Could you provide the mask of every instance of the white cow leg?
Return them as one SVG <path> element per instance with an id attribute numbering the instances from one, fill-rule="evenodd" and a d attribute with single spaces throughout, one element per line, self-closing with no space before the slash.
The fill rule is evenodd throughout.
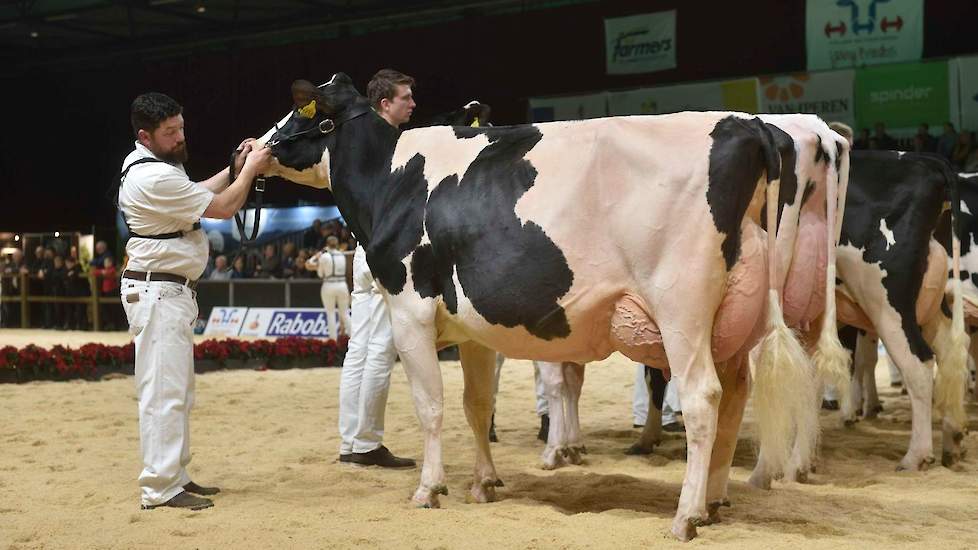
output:
<path id="1" fill-rule="evenodd" d="M 879 339 L 866 335 L 860 335 L 857 351 L 857 358 L 864 366 L 862 373 L 862 385 L 864 393 L 864 419 L 876 419 L 883 408 L 879 398 L 875 372 L 879 361 L 878 345 Z M 887 361 L 892 360 L 887 356 Z"/>
<path id="2" fill-rule="evenodd" d="M 881 328 L 880 335 L 886 347 L 888 355 L 900 371 L 911 402 L 912 414 L 912 433 L 908 451 L 896 469 L 914 471 L 923 469 L 934 462 L 932 435 L 932 415 L 933 375 L 934 359 L 923 362 L 911 352 L 907 339 L 898 325 L 887 330 Z"/>
<path id="3" fill-rule="evenodd" d="M 492 350 L 474 342 L 467 342 L 459 345 L 460 357 L 464 379 L 464 390 L 463 401 L 466 418 L 474 434 L 476 447 L 476 455 L 474 469 L 474 479 L 469 496 L 473 502 L 482 503 L 496 501 L 495 487 L 502 485 L 498 477 L 492 460 L 489 442 L 489 431 L 492 417 L 495 391 L 496 353 Z"/>
<path id="4" fill-rule="evenodd" d="M 567 392 L 561 363 L 535 361 L 534 363 L 538 370 L 548 404 L 550 422 L 547 442 L 541 457 L 543 469 L 550 470 L 555 469 L 565 464 L 565 456 L 569 455 L 567 443 L 567 437 L 564 401 Z"/>
<path id="5" fill-rule="evenodd" d="M 710 460 L 710 468 L 706 499 L 709 516 L 708 523 L 716 523 L 720 521 L 719 510 L 721 506 L 730 506 L 728 491 L 729 474 L 736 448 L 744 410 L 749 392 L 749 380 L 750 372 L 747 351 L 741 351 L 717 369 L 722 390 L 718 414 L 717 433 Z"/>
<path id="6" fill-rule="evenodd" d="M 585 368 L 584 364 L 565 362 L 562 366 L 567 399 L 564 400 L 565 410 L 565 422 L 569 452 L 568 460 L 573 464 L 579 464 L 583 461 L 579 455 L 587 453 L 581 432 L 579 417 L 579 403 L 582 390 Z"/>
<path id="7" fill-rule="evenodd" d="M 698 334 L 692 325 L 671 327 L 660 324 L 674 379 L 678 383 L 679 397 L 682 404 L 687 441 L 687 467 L 678 507 L 671 531 L 679 540 L 688 541 L 696 536 L 696 527 L 707 522 L 706 498 L 712 452 L 717 432 L 718 412 L 722 390 L 712 358 L 708 330 L 706 335 Z M 687 316 L 684 321 L 699 322 L 692 316 Z"/>
<path id="8" fill-rule="evenodd" d="M 442 457 L 441 433 L 443 421 L 443 382 L 435 345 L 434 310 L 430 311 L 430 317 L 422 314 L 427 312 L 410 312 L 410 306 L 397 304 L 396 297 L 391 296 L 391 315 L 395 343 L 411 387 L 414 404 L 424 438 L 424 453 L 420 484 L 413 496 L 413 501 L 422 508 L 440 508 L 438 495 L 447 495 Z"/>

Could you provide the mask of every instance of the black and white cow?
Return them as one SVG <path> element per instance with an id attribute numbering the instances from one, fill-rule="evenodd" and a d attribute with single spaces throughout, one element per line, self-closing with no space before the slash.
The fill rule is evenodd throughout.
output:
<path id="1" fill-rule="evenodd" d="M 839 322 L 859 329 L 849 419 L 851 423 L 869 385 L 875 390 L 876 337 L 881 338 L 892 361 L 900 370 L 912 403 L 912 434 L 909 450 L 900 462 L 899 469 L 918 470 L 934 461 L 931 427 L 932 395 L 943 416 L 943 463 L 948 466 L 961 456 L 960 443 L 965 424 L 963 397 L 966 380 L 965 354 L 967 346 L 964 332 L 960 285 L 948 281 L 948 261 L 955 269 L 953 247 L 949 240 L 946 252 L 935 239 L 935 230 L 945 202 L 958 196 L 957 176 L 946 161 L 933 155 L 875 151 L 854 151 L 851 156 L 850 182 L 838 253 L 839 280 L 837 287 Z M 873 415 L 876 403 L 866 402 L 867 414 Z M 945 297 L 946 286 L 954 305 L 948 308 Z M 937 368 L 936 384 L 934 378 L 935 353 Z"/>
<path id="2" fill-rule="evenodd" d="M 731 432 L 735 438 L 746 395 L 746 361 L 719 371 L 713 356 L 730 356 L 757 333 L 768 333 L 767 347 L 776 350 L 757 371 L 778 371 L 782 376 L 758 378 L 758 386 L 785 379 L 801 387 L 767 388 L 782 416 L 794 415 L 793 392 L 813 392 L 809 365 L 779 360 L 785 347 L 800 347 L 782 320 L 779 295 L 784 275 L 780 254 L 792 255 L 807 185 L 785 185 L 782 197 L 780 135 L 791 133 L 792 152 L 803 158 L 805 179 L 833 199 L 848 160 L 848 144 L 814 116 L 784 117 L 776 128 L 756 117 L 737 113 L 693 113 L 487 128 L 429 127 L 401 133 L 378 116 L 343 73 L 318 88 L 314 117 L 292 112 L 260 142 L 270 145 L 278 161 L 273 172 L 298 183 L 331 189 L 339 209 L 366 252 L 369 265 L 390 306 L 396 347 L 404 365 L 424 434 L 425 461 L 414 502 L 436 508 L 446 490 L 441 448 L 442 381 L 435 350 L 440 346 L 458 342 L 465 380 L 464 407 L 477 443 L 475 479 L 469 493 L 476 502 L 492 501 L 498 481 L 488 442 L 496 349 L 509 357 L 582 363 L 601 359 L 616 351 L 645 364 L 666 356 L 683 402 L 689 449 L 687 471 L 672 531 L 680 540 L 692 539 L 711 506 L 725 499 Z M 782 233 L 765 238 L 758 225 L 765 196 L 770 197 L 767 218 L 774 227 L 780 211 Z M 779 438 L 792 439 L 809 421 L 779 422 Z M 743 293 L 737 285 L 753 284 L 762 279 L 761 292 Z"/>

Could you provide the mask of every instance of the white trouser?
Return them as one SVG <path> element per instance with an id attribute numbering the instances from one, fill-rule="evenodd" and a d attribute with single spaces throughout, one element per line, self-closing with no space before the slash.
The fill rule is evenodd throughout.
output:
<path id="1" fill-rule="evenodd" d="M 644 426 L 650 405 L 650 393 L 645 378 L 645 366 L 639 363 L 636 367 L 636 373 L 633 394 L 633 424 Z M 671 378 L 666 386 L 666 390 L 663 401 L 662 414 L 662 425 L 677 422 L 677 413 L 681 411 L 681 406 L 676 385 Z"/>
<path id="2" fill-rule="evenodd" d="M 537 361 L 533 361 L 534 369 L 535 394 L 536 400 L 536 414 L 539 416 L 548 415 L 549 408 L 547 399 L 545 393 L 545 387 L 540 375 L 539 365 Z M 505 361 L 506 357 L 497 351 L 493 399 L 494 411 L 495 411 L 496 396 L 498 392 L 502 365 Z"/>
<path id="3" fill-rule="evenodd" d="M 122 279 L 121 296 L 135 346 L 135 382 L 137 390 L 140 433 L 140 446 L 143 468 L 139 476 L 142 505 L 162 504 L 182 492 L 182 486 L 190 482 L 186 467 L 190 461 L 189 414 L 195 399 L 195 383 L 193 353 L 193 325 L 199 312 L 193 290 L 177 283 L 137 281 Z"/>
<path id="4" fill-rule="evenodd" d="M 389 311 L 382 294 L 376 289 L 362 248 L 358 247 L 355 252 L 353 267 L 352 319 L 350 337 L 341 375 L 340 395 L 339 430 L 341 439 L 340 454 L 368 452 L 381 447 L 384 429 L 384 418 L 390 382 L 390 377 L 396 357 Z"/>
<path id="5" fill-rule="evenodd" d="M 345 333 L 349 334 L 351 325 L 349 309 L 350 305 L 350 294 L 347 285 L 345 281 L 333 281 L 335 282 L 324 281 L 321 288 L 321 297 L 324 309 L 327 316 L 327 322 L 328 336 L 334 340 L 338 338 L 337 317 L 337 312 L 339 315 L 339 322 Z"/>

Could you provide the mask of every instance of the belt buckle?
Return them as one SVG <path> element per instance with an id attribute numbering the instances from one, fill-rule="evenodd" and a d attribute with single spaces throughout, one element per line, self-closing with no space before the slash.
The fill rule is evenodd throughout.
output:
<path id="1" fill-rule="evenodd" d="M 144 282 L 151 282 L 151 276 L 153 272 L 149 271 L 148 270 L 145 274 Z"/>

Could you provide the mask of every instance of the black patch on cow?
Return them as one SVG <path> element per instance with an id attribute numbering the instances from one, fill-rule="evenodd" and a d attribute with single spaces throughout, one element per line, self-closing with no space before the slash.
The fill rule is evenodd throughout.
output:
<path id="1" fill-rule="evenodd" d="M 947 301 L 948 299 L 947 295 L 944 295 L 941 300 L 941 310 L 944 315 L 948 318 L 952 318 L 952 311 L 950 306 Z"/>
<path id="2" fill-rule="evenodd" d="M 447 310 L 457 314 L 457 301 L 448 289 L 454 289 L 453 272 L 457 277 L 466 297 L 488 322 L 509 327 L 522 326 L 533 335 L 546 340 L 569 336 L 570 328 L 566 313 L 557 301 L 570 290 L 573 274 L 562 252 L 536 223 L 520 221 L 515 212 L 515 206 L 520 197 L 533 186 L 538 170 L 524 157 L 543 137 L 535 126 L 510 127 L 471 128 L 455 127 L 455 134 L 462 139 L 484 134 L 490 142 L 467 168 L 462 179 L 452 175 L 437 184 L 428 198 L 424 223 L 431 242 L 429 251 L 420 246 L 412 260 L 414 287 L 427 296 L 443 294 Z"/>
<path id="3" fill-rule="evenodd" d="M 782 164 L 777 152 L 776 138 L 772 135 L 773 131 L 758 118 L 746 119 L 729 116 L 719 121 L 710 134 L 713 140 L 710 152 L 709 179 L 706 199 L 709 205 L 716 229 L 725 235 L 721 248 L 727 270 L 731 269 L 739 257 L 741 240 L 740 226 L 761 174 L 766 173 L 768 183 L 781 173 Z"/>
<path id="4" fill-rule="evenodd" d="M 821 161 L 828 161 L 829 157 L 828 153 L 824 150 L 821 137 L 820 135 L 816 135 L 818 143 L 816 147 L 814 159 L 814 164 L 817 165 Z"/>
<path id="5" fill-rule="evenodd" d="M 645 380 L 649 391 L 652 397 L 651 403 L 658 411 L 662 411 L 667 382 L 664 376 L 664 372 L 660 369 L 645 365 Z"/>
<path id="6" fill-rule="evenodd" d="M 933 352 L 924 339 L 916 317 L 916 307 L 929 253 L 929 242 L 934 232 L 943 203 L 946 174 L 920 159 L 920 155 L 873 151 L 856 151 L 851 154 L 850 180 L 840 243 L 862 250 L 862 259 L 868 263 L 878 263 L 886 273 L 882 280 L 888 301 L 898 314 L 911 351 L 921 361 L 931 360 Z M 896 244 L 890 245 L 880 230 L 880 220 L 884 220 L 892 234 Z"/>
<path id="7" fill-rule="evenodd" d="M 836 154 L 835 163 L 836 173 L 841 175 L 841 168 L 843 153 L 843 149 L 844 147 L 842 141 L 837 141 L 836 144 L 837 156 Z"/>
<path id="8" fill-rule="evenodd" d="M 281 165 L 300 171 L 307 169 L 321 161 L 330 134 L 324 135 L 316 128 L 320 122 L 327 117 L 318 114 L 312 119 L 299 116 L 294 114 L 272 137 L 273 141 L 291 135 L 303 133 L 301 137 L 291 141 L 282 142 L 272 146 L 272 153 Z"/>
<path id="9" fill-rule="evenodd" d="M 424 233 L 424 212 L 427 196 L 427 183 L 423 175 L 425 160 L 420 154 L 415 154 L 405 165 L 391 172 L 391 181 L 384 189 L 385 195 L 379 203 L 386 205 L 382 216 L 377 216 L 373 229 L 374 236 L 367 250 L 369 266 L 372 274 L 393 295 L 399 294 L 403 289 L 406 281 L 406 269 L 402 261 L 416 248 Z"/>

